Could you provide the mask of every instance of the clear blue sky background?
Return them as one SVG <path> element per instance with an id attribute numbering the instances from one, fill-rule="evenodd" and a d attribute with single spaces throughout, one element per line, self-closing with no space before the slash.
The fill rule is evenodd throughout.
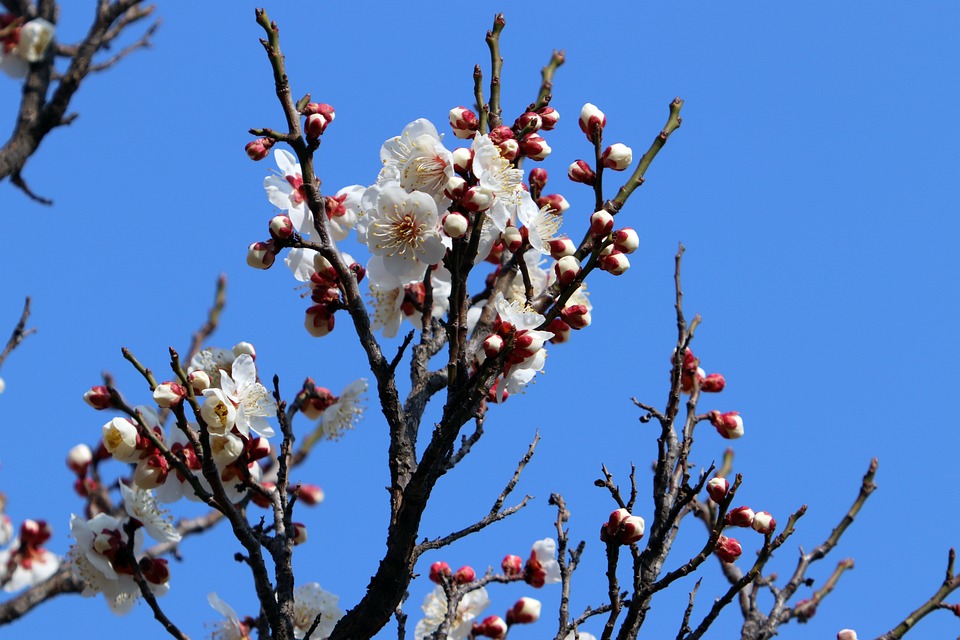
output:
<path id="1" fill-rule="evenodd" d="M 871 457 L 880 457 L 879 488 L 832 556 L 810 569 L 819 586 L 842 557 L 857 561 L 807 626 L 785 625 L 780 638 L 828 638 L 846 626 L 869 638 L 886 631 L 939 587 L 949 546 L 960 544 L 954 494 L 959 439 L 953 417 L 958 220 L 956 176 L 960 129 L 956 115 L 960 6 L 953 2 L 669 3 L 600 2 L 505 7 L 490 3 L 274 3 L 294 89 L 337 107 L 317 162 L 326 192 L 375 179 L 380 144 L 418 116 L 443 125 L 450 107 L 472 102 L 472 65 L 489 63 L 483 36 L 496 10 L 508 10 L 503 38 L 505 115 L 515 116 L 532 100 L 552 47 L 567 50 L 553 94 L 561 125 L 549 135 L 551 185 L 572 203 L 566 228 L 578 237 L 592 208 L 589 190 L 564 178 L 567 164 L 591 152 L 575 122 L 582 103 L 595 102 L 608 115 L 607 141 L 623 141 L 642 154 L 665 120 L 670 99 L 684 97 L 684 121 L 619 219 L 637 228 L 643 243 L 626 276 L 615 279 L 599 272 L 591 283 L 594 324 L 568 344 L 551 348 L 546 372 L 528 392 L 491 411 L 486 435 L 469 460 L 441 482 L 421 531 L 431 537 L 467 525 L 485 513 L 537 429 L 544 438 L 517 491 L 537 496 L 530 509 L 447 551 L 423 558 L 484 569 L 508 553 L 528 554 L 532 541 L 554 534 L 548 494 L 562 492 L 572 512 L 571 537 L 589 542 L 573 587 L 573 610 L 603 602 L 603 552 L 595 532 L 614 505 L 592 482 L 605 462 L 622 483 L 635 462 L 644 489 L 657 438 L 628 398 L 660 404 L 666 399 L 669 350 L 675 339 L 672 293 L 673 254 L 684 241 L 686 309 L 704 316 L 694 346 L 708 371 L 725 373 L 728 390 L 703 401 L 701 409 L 740 410 L 747 435 L 735 443 L 743 502 L 785 521 L 790 512 L 808 503 L 808 515 L 768 567 L 786 577 L 796 565 L 797 548 L 820 544 L 850 505 Z M 71 445 L 95 442 L 106 417 L 85 407 L 80 395 L 110 370 L 130 400 L 147 402 L 149 392 L 119 354 L 124 345 L 155 370 L 163 371 L 168 345 L 183 349 L 208 308 L 218 273 L 229 277 L 229 301 L 215 345 L 254 342 L 263 375 L 277 374 L 290 394 L 308 374 L 335 392 L 366 372 L 346 321 L 328 339 L 311 339 L 301 327 L 305 304 L 287 270 L 253 271 L 244 264 L 246 245 L 264 237 L 272 211 L 261 186 L 271 163 L 251 163 L 243 153 L 248 127 L 283 125 L 251 4 L 159 2 L 155 47 L 86 82 L 73 105 L 80 118 L 49 137 L 24 173 L 34 189 L 57 200 L 51 209 L 32 204 L 5 182 L 0 187 L 6 229 L 0 319 L 4 340 L 27 294 L 34 298 L 33 336 L 5 362 L 0 480 L 13 519 L 46 518 L 56 529 L 51 549 L 67 551 L 69 514 L 81 508 L 62 460 Z M 387 506 L 384 421 L 372 405 L 364 424 L 341 442 L 320 448 L 299 477 L 326 488 L 327 503 L 302 514 L 312 538 L 296 555 L 297 576 L 340 594 L 345 609 L 358 600 L 381 556 Z M 171 617 L 195 638 L 216 615 L 204 598 L 214 590 L 243 614 L 256 612 L 248 574 L 230 558 L 238 547 L 224 529 L 183 544 L 184 563 L 173 565 L 172 591 L 162 602 Z M 144 605 L 118 619 L 98 600 L 70 596 L 45 604 L 1 637 L 165 637 Z M 545 622 L 510 634 L 518 640 L 552 636 L 559 589 L 493 588 L 491 613 L 501 613 L 521 594 L 543 599 Z M 674 637 L 693 578 L 655 598 L 645 637 Z M 69 42 L 85 32 L 92 2 L 64 2 L 59 38 Z M 694 617 L 699 620 L 724 585 L 717 563 L 707 563 Z M 720 457 L 727 443 L 704 425 L 692 457 L 703 467 Z M 916 637 L 955 637 L 959 622 L 946 611 L 924 619 Z M 667 568 L 680 565 L 706 536 L 701 523 L 689 521 Z M 0 77 L 0 122 L 12 123 L 18 85 Z M 734 638 L 741 620 L 732 606 L 719 619 L 709 637 Z M 413 626 L 429 582 L 418 580 L 406 607 Z M 745 565 L 759 545 L 759 536 L 745 534 Z M 647 495 L 637 512 L 650 517 Z"/>

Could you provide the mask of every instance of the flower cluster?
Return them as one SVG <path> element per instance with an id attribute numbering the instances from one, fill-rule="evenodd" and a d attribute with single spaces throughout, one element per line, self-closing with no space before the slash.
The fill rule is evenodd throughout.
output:
<path id="1" fill-rule="evenodd" d="M 25 22 L 9 14 L 0 14 L 0 69 L 9 76 L 15 78 L 24 78 L 29 70 L 29 64 L 39 62 L 45 58 L 55 33 L 55 26 L 43 18 L 38 18 Z"/>
<path id="2" fill-rule="evenodd" d="M 9 517 L 3 512 L 5 499 L 0 494 L 0 546 L 9 543 L 8 549 L 0 550 L 0 584 L 6 592 L 18 591 L 44 581 L 56 572 L 60 565 L 59 557 L 41 546 L 52 536 L 52 528 L 43 520 L 36 521 L 29 519 L 22 522 L 17 536 L 13 538 L 13 527 Z"/>

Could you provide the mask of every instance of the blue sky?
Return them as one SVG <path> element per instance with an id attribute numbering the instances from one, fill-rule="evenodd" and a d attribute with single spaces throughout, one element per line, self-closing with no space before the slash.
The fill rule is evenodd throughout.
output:
<path id="1" fill-rule="evenodd" d="M 642 7 L 629 2 L 565 3 L 513 9 L 492 3 L 368 6 L 286 2 L 266 7 L 278 22 L 294 91 L 334 105 L 338 116 L 324 136 L 317 167 L 327 192 L 375 179 L 380 143 L 420 116 L 443 126 L 449 108 L 472 102 L 472 65 L 489 63 L 483 36 L 497 10 L 504 9 L 504 112 L 513 118 L 536 96 L 540 69 L 554 48 L 565 48 L 567 61 L 556 77 L 553 105 L 563 117 L 548 139 L 554 153 L 542 165 L 572 205 L 565 228 L 578 238 L 592 208 L 589 190 L 565 180 L 566 165 L 591 151 L 575 123 L 582 103 L 595 102 L 608 116 L 605 138 L 644 151 L 665 120 L 670 99 L 684 97 L 683 122 L 621 215 L 642 237 L 630 271 L 618 279 L 599 272 L 590 282 L 594 323 L 568 344 L 551 348 L 546 371 L 526 393 L 491 411 L 485 436 L 470 459 L 441 482 L 423 525 L 427 537 L 447 533 L 484 515 L 537 429 L 543 440 L 517 491 L 537 497 L 523 513 L 442 554 L 423 558 L 482 569 L 554 532 L 549 493 L 563 493 L 572 512 L 571 537 L 589 542 L 573 588 L 574 611 L 602 602 L 604 557 L 595 531 L 614 506 L 592 483 L 604 462 L 622 483 L 634 462 L 642 479 L 656 453 L 655 435 L 628 399 L 663 404 L 675 327 L 672 305 L 673 254 L 683 241 L 686 309 L 704 316 L 693 347 L 707 369 L 724 373 L 729 387 L 700 406 L 743 413 L 747 435 L 735 443 L 742 501 L 781 520 L 803 503 L 810 511 L 767 568 L 788 576 L 798 554 L 822 542 L 852 502 L 871 457 L 879 457 L 878 489 L 832 556 L 809 571 L 819 585 L 842 557 L 857 561 L 807 626 L 782 626 L 780 638 L 828 637 L 847 626 L 870 638 L 886 631 L 939 587 L 949 546 L 960 544 L 952 494 L 960 438 L 950 416 L 953 364 L 960 348 L 951 326 L 958 312 L 956 157 L 960 127 L 955 117 L 959 6 L 951 2 L 676 3 Z M 243 154 L 247 128 L 283 124 L 251 4 L 161 2 L 155 46 L 85 84 L 75 100 L 76 123 L 49 136 L 24 172 L 33 189 L 57 201 L 52 209 L 32 204 L 5 182 L 0 190 L 8 230 L 0 318 L 4 340 L 27 294 L 33 296 L 35 334 L 3 366 L 1 483 L 12 519 L 45 518 L 56 528 L 51 549 L 66 552 L 69 514 L 81 508 L 62 460 L 71 445 L 95 442 L 105 418 L 82 404 L 81 393 L 110 370 L 128 398 L 146 403 L 149 393 L 119 354 L 123 345 L 159 372 L 169 345 L 184 349 L 209 306 L 218 273 L 229 278 L 228 306 L 213 344 L 255 343 L 259 369 L 291 391 L 308 375 L 336 392 L 366 372 L 346 322 L 326 339 L 312 339 L 301 329 L 305 303 L 286 269 L 257 272 L 244 265 L 246 245 L 264 238 L 272 209 L 261 188 L 271 162 L 252 163 Z M 328 501 L 303 515 L 312 539 L 295 558 L 300 581 L 317 580 L 349 606 L 360 597 L 380 558 L 386 517 L 385 425 L 370 401 L 367 419 L 353 434 L 316 452 L 301 477 L 323 485 Z M 174 565 L 172 591 L 161 604 L 195 638 L 216 615 L 204 599 L 214 589 L 240 612 L 253 613 L 254 595 L 226 530 L 184 543 L 185 563 Z M 70 631 L 75 639 L 138 633 L 163 637 L 144 605 L 120 620 L 100 601 L 65 597 L 46 604 L 14 627 L 24 638 Z M 692 579 L 654 600 L 647 636 L 675 636 Z M 533 595 L 554 608 L 559 590 L 491 589 L 492 613 L 502 613 L 518 596 Z M 88 9 L 64 2 L 59 38 L 69 41 L 84 33 Z M 692 458 L 703 467 L 721 456 L 727 442 L 704 427 Z M 677 565 L 702 544 L 704 528 L 690 521 L 667 568 Z M 940 611 L 923 621 L 918 637 L 956 635 L 957 619 Z M 708 562 L 695 620 L 724 585 L 717 564 Z M 0 77 L 0 121 L 12 123 L 18 85 Z M 740 624 L 733 606 L 717 622 L 710 637 L 729 637 Z M 538 625 L 510 634 L 518 640 L 553 634 L 552 614 Z M 406 607 L 413 624 L 428 583 L 419 580 Z M 744 536 L 746 559 L 758 548 L 756 536 Z"/>

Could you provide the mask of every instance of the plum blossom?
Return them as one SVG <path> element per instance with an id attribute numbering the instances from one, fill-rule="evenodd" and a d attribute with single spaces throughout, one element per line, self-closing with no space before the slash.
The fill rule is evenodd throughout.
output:
<path id="1" fill-rule="evenodd" d="M 514 394 L 522 390 L 544 366 L 546 355 L 543 345 L 554 335 L 550 332 L 537 329 L 544 321 L 544 316 L 524 306 L 522 302 L 506 300 L 502 293 L 498 293 L 493 303 L 499 315 L 495 328 L 497 333 L 505 337 L 513 336 L 514 346 L 507 357 L 502 378 L 496 385 L 496 396 L 498 401 L 503 401 L 507 394 Z"/>
<path id="2" fill-rule="evenodd" d="M 181 540 L 181 535 L 173 524 L 173 519 L 168 510 L 160 508 L 152 492 L 138 487 L 131 488 L 122 482 L 119 483 L 126 513 L 130 518 L 140 522 L 151 537 L 160 542 L 177 542 Z"/>
<path id="3" fill-rule="evenodd" d="M 592 634 L 585 632 L 575 631 L 571 631 L 565 638 L 565 640 L 596 640 L 596 636 Z"/>
<path id="4" fill-rule="evenodd" d="M 380 157 L 385 166 L 396 170 L 401 187 L 408 192 L 419 191 L 430 195 L 440 209 L 445 208 L 449 203 L 443 192 L 447 181 L 454 175 L 453 156 L 442 144 L 442 137 L 431 122 L 421 118 L 410 123 L 404 128 L 400 135 L 385 141 L 381 148 Z"/>
<path id="5" fill-rule="evenodd" d="M 274 431 L 265 418 L 276 414 L 276 403 L 267 390 L 257 379 L 256 366 L 252 357 L 244 353 L 234 360 L 231 372 L 220 370 L 220 389 L 208 389 L 204 391 L 205 400 L 204 408 L 211 399 L 215 399 L 220 411 L 229 411 L 229 405 L 233 405 L 236 413 L 234 423 L 240 434 L 246 436 L 252 430 L 265 437 L 273 437 Z M 230 430 L 226 420 L 221 420 L 226 431 Z"/>
<path id="6" fill-rule="evenodd" d="M 555 540 L 551 538 L 535 541 L 532 548 L 531 554 L 526 564 L 524 572 L 524 580 L 532 586 L 539 588 L 546 584 L 559 583 L 561 579 L 559 564 L 555 558 L 557 545 Z"/>
<path id="7" fill-rule="evenodd" d="M 422 277 L 428 265 L 438 264 L 446 252 L 438 228 L 438 216 L 436 202 L 426 194 L 418 191 L 408 193 L 399 187 L 387 186 L 382 189 L 376 201 L 376 208 L 368 213 L 370 217 L 366 232 L 367 245 L 374 255 L 382 256 L 387 270 L 398 277 L 409 279 L 418 279 Z"/>
<path id="8" fill-rule="evenodd" d="M 388 271 L 381 257 L 373 256 L 367 266 L 367 274 L 369 281 L 371 302 L 374 308 L 373 330 L 382 329 L 385 337 L 395 336 L 403 319 L 407 319 L 418 329 L 422 330 L 422 311 L 426 291 L 423 277 L 408 279 L 399 277 Z M 430 278 L 433 303 L 431 313 L 434 318 L 442 317 L 449 307 L 449 297 L 451 289 L 451 274 L 444 266 L 438 265 L 431 271 Z"/>
<path id="9" fill-rule="evenodd" d="M 175 467 L 170 469 L 164 481 L 155 491 L 156 498 L 162 503 L 172 503 L 184 497 L 192 501 L 200 500 L 186 478 Z M 170 428 L 166 439 L 166 443 L 173 455 L 183 461 L 186 467 L 200 476 L 201 464 L 195 450 L 185 434 L 174 424 Z M 188 423 L 189 428 L 197 435 L 199 430 L 197 423 Z"/>
<path id="10" fill-rule="evenodd" d="M 214 593 L 210 593 L 207 600 L 212 607 L 225 618 L 213 624 L 213 629 L 209 637 L 213 640 L 250 640 L 252 627 L 247 620 L 241 621 L 233 608 Z"/>
<path id="11" fill-rule="evenodd" d="M 349 384 L 335 401 L 325 409 L 320 417 L 317 428 L 318 433 L 322 433 L 322 438 L 330 440 L 336 440 L 346 431 L 354 428 L 357 422 L 362 418 L 363 408 L 361 404 L 363 394 L 368 390 L 368 383 L 366 379 L 361 378 Z"/>
<path id="12" fill-rule="evenodd" d="M 301 167 L 292 153 L 283 149 L 275 149 L 273 154 L 279 169 L 277 174 L 266 177 L 263 183 L 269 202 L 283 211 L 288 211 L 291 220 L 300 234 L 308 238 L 313 229 L 313 219 L 306 204 Z"/>
<path id="13" fill-rule="evenodd" d="M 56 555 L 41 546 L 45 542 L 52 536 L 52 530 L 45 521 L 25 520 L 21 525 L 19 535 L 6 550 L 0 551 L 0 582 L 6 592 L 14 592 L 41 583 L 52 575 L 59 569 L 60 561 Z M 12 527 L 6 514 L 0 514 L 0 527 L 5 535 L 8 528 L 12 535 Z"/>
<path id="14" fill-rule="evenodd" d="M 518 211 L 519 220 L 528 231 L 528 241 L 533 248 L 544 255 L 550 255 L 550 241 L 554 239 L 563 221 L 563 217 L 555 212 L 551 206 L 547 205 L 540 208 L 525 206 L 521 206 Z"/>
<path id="15" fill-rule="evenodd" d="M 320 622 L 311 636 L 315 640 L 324 640 L 329 637 L 338 621 L 345 614 L 338 606 L 339 596 L 323 590 L 318 583 L 312 582 L 297 587 L 294 591 L 294 608 L 293 617 L 295 638 L 300 639 L 304 638 L 318 615 L 320 615 Z"/>
<path id="16" fill-rule="evenodd" d="M 472 629 L 472 623 L 490 604 L 489 597 L 485 589 L 481 587 L 465 594 L 458 604 L 456 614 L 447 636 L 450 640 L 463 640 L 468 637 Z M 439 585 L 425 597 L 422 607 L 425 616 L 417 623 L 414 636 L 416 640 L 424 640 L 437 630 L 444 620 L 447 612 L 447 602 L 443 587 Z"/>

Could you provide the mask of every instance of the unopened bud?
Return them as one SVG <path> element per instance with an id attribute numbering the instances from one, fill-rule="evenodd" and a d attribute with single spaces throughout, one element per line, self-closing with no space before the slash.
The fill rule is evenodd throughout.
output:
<path id="1" fill-rule="evenodd" d="M 458 212 L 451 212 L 444 215 L 441 222 L 444 233 L 449 237 L 455 239 L 463 237 L 466 233 L 469 227 L 469 222 L 465 216 Z"/>
<path id="2" fill-rule="evenodd" d="M 170 577 L 170 573 L 167 560 L 162 558 L 155 558 L 145 557 L 139 560 L 139 568 L 145 580 L 151 584 L 160 585 L 168 584 Z"/>
<path id="3" fill-rule="evenodd" d="M 307 528 L 305 524 L 296 522 L 295 521 L 292 525 L 293 532 L 291 537 L 294 545 L 299 545 L 305 543 L 308 538 Z"/>
<path id="4" fill-rule="evenodd" d="M 595 136 L 602 137 L 602 130 L 605 126 L 606 122 L 605 114 L 594 105 L 590 103 L 586 103 L 582 108 L 580 115 L 579 124 L 581 129 L 590 141 L 594 141 Z M 596 129 L 599 128 L 599 133 Z"/>
<path id="5" fill-rule="evenodd" d="M 264 242 L 255 242 L 249 245 L 246 262 L 250 267 L 261 269 L 268 269 L 275 263 L 276 253 L 272 240 Z"/>
<path id="6" fill-rule="evenodd" d="M 570 208 L 569 202 L 560 194 L 549 194 L 541 196 L 537 199 L 537 205 L 542 208 L 542 207 L 549 206 L 555 213 L 562 214 Z"/>
<path id="7" fill-rule="evenodd" d="M 212 385 L 212 381 L 209 374 L 202 370 L 198 370 L 188 374 L 187 377 L 188 382 L 194 391 L 195 395 L 201 395 L 203 391 Z"/>
<path id="8" fill-rule="evenodd" d="M 106 409 L 112 406 L 112 402 L 109 391 L 106 386 L 98 385 L 92 387 L 83 394 L 84 401 L 89 405 L 95 409 L 100 410 Z"/>
<path id="9" fill-rule="evenodd" d="M 463 178 L 458 175 L 455 175 L 450 177 L 444 187 L 444 195 L 453 200 L 459 200 L 467 189 L 469 184 Z"/>
<path id="10" fill-rule="evenodd" d="M 443 576 L 451 576 L 451 570 L 448 564 L 442 561 L 438 561 L 431 564 L 429 575 L 429 579 L 433 582 L 441 585 L 443 581 Z"/>
<path id="11" fill-rule="evenodd" d="M 590 218 L 590 232 L 592 236 L 599 238 L 605 237 L 612 231 L 614 222 L 613 216 L 606 210 L 601 209 L 593 213 Z"/>
<path id="12" fill-rule="evenodd" d="M 547 106 L 540 109 L 538 112 L 541 118 L 541 129 L 546 130 L 552 130 L 558 122 L 560 118 L 560 113 L 551 107 Z"/>
<path id="13" fill-rule="evenodd" d="M 529 183 L 530 189 L 539 192 L 544 188 L 547 182 L 548 175 L 546 170 L 538 167 L 530 171 L 529 178 Z"/>
<path id="14" fill-rule="evenodd" d="M 596 174 L 585 160 L 579 159 L 570 164 L 568 168 L 567 174 L 570 180 L 574 182 L 583 183 L 591 186 L 595 185 L 596 179 Z"/>
<path id="15" fill-rule="evenodd" d="M 453 575 L 453 580 L 455 584 L 466 584 L 472 582 L 476 579 L 476 572 L 471 566 L 463 566 L 456 571 Z"/>
<path id="16" fill-rule="evenodd" d="M 506 619 L 507 625 L 518 624 L 523 624 L 536 622 L 540 616 L 542 606 L 540 601 L 533 598 L 525 597 L 521 597 L 507 612 Z"/>
<path id="17" fill-rule="evenodd" d="M 727 439 L 736 439 L 742 436 L 744 432 L 743 425 L 743 421 L 738 412 L 729 412 L 721 414 L 717 411 L 712 411 L 709 415 L 709 419 L 720 435 Z"/>
<path id="18" fill-rule="evenodd" d="M 581 266 L 579 261 L 574 255 L 566 255 L 558 260 L 554 266 L 558 281 L 561 285 L 565 286 L 574 281 L 581 271 Z"/>
<path id="19" fill-rule="evenodd" d="M 739 542 L 735 539 L 720 535 L 714 552 L 724 563 L 733 563 L 742 553 L 742 548 Z"/>
<path id="20" fill-rule="evenodd" d="M 503 141 L 515 139 L 514 133 L 510 127 L 502 125 L 490 130 L 489 137 L 494 144 L 499 146 Z"/>
<path id="21" fill-rule="evenodd" d="M 548 244 L 551 257 L 558 260 L 566 256 L 571 256 L 576 252 L 576 247 L 571 239 L 567 237 L 551 239 Z"/>
<path id="22" fill-rule="evenodd" d="M 629 167 L 632 162 L 632 149 L 621 143 L 616 143 L 606 148 L 601 157 L 604 167 L 618 171 L 621 171 Z"/>
<path id="23" fill-rule="evenodd" d="M 513 138 L 505 140 L 498 145 L 497 145 L 500 151 L 501 156 L 507 161 L 512 162 L 519 154 L 520 148 L 519 143 Z"/>
<path id="24" fill-rule="evenodd" d="M 158 406 L 164 408 L 169 408 L 180 404 L 187 395 L 187 389 L 175 381 L 167 381 L 158 385 L 154 390 L 153 397 Z"/>
<path id="25" fill-rule="evenodd" d="M 560 318 L 573 329 L 583 329 L 593 321 L 588 307 L 584 305 L 576 304 L 564 307 L 561 312 Z"/>
<path id="26" fill-rule="evenodd" d="M 716 503 L 722 502 L 730 488 L 730 482 L 724 478 L 717 476 L 708 481 L 706 486 L 706 490 L 711 499 Z"/>
<path id="27" fill-rule="evenodd" d="M 67 466 L 79 476 L 84 476 L 93 458 L 92 452 L 86 444 L 78 444 L 69 450 L 66 460 Z"/>
<path id="28" fill-rule="evenodd" d="M 755 514 L 752 525 L 753 529 L 760 533 L 765 535 L 773 532 L 776 528 L 776 521 L 768 511 L 760 511 Z"/>
<path id="29" fill-rule="evenodd" d="M 629 227 L 614 231 L 611 235 L 614 248 L 625 254 L 633 253 L 639 246 L 639 237 L 635 230 Z"/>
<path id="30" fill-rule="evenodd" d="M 485 211 L 492 206 L 496 198 L 495 192 L 487 188 L 479 186 L 475 186 L 467 189 L 463 194 L 461 201 L 463 207 L 470 211 Z"/>
<path id="31" fill-rule="evenodd" d="M 329 311 L 326 305 L 318 304 L 307 309 L 305 316 L 305 328 L 312 337 L 322 337 L 328 334 L 333 330 L 335 323 L 334 314 Z"/>
<path id="32" fill-rule="evenodd" d="M 281 214 L 273 217 L 270 221 L 269 226 L 269 232 L 272 238 L 279 240 L 284 240 L 288 239 L 294 234 L 295 230 L 294 226 L 290 218 L 286 215 Z"/>
<path id="33" fill-rule="evenodd" d="M 741 506 L 729 511 L 726 515 L 724 521 L 727 526 L 734 526 L 747 528 L 752 526 L 755 515 L 752 509 L 747 506 Z"/>
<path id="34" fill-rule="evenodd" d="M 250 356 L 252 360 L 256 360 L 256 351 L 253 344 L 242 340 L 231 347 L 231 351 L 235 357 L 238 357 L 245 354 Z"/>
<path id="35" fill-rule="evenodd" d="M 483 345 L 484 354 L 488 357 L 496 357 L 503 349 L 504 345 L 504 341 L 502 337 L 496 334 L 492 334 L 484 340 Z"/>
<path id="36" fill-rule="evenodd" d="M 858 640 L 857 633 L 855 630 L 849 629 L 843 629 L 837 633 L 837 640 Z"/>
<path id="37" fill-rule="evenodd" d="M 717 373 L 713 373 L 706 376 L 700 380 L 700 390 L 703 392 L 721 392 L 725 387 L 725 380 L 722 374 Z"/>
<path id="38" fill-rule="evenodd" d="M 523 561 L 520 556 L 512 555 L 507 555 L 502 559 L 501 567 L 504 574 L 509 577 L 516 577 L 522 575 L 523 571 Z"/>
<path id="39" fill-rule="evenodd" d="M 523 237 L 519 229 L 513 226 L 509 226 L 503 231 L 502 238 L 505 248 L 512 253 L 516 253 L 519 250 L 523 243 Z"/>
<path id="40" fill-rule="evenodd" d="M 307 116 L 304 127 L 305 134 L 308 140 L 317 140 L 323 133 L 329 123 L 326 117 L 319 113 L 315 113 Z"/>
<path id="41" fill-rule="evenodd" d="M 486 618 L 480 623 L 474 623 L 472 628 L 471 637 L 481 637 L 490 638 L 494 640 L 502 640 L 506 637 L 508 629 L 507 623 L 499 616 L 494 615 Z"/>
<path id="42" fill-rule="evenodd" d="M 618 251 L 614 251 L 609 255 L 599 258 L 598 263 L 599 268 L 613 275 L 618 276 L 622 274 L 629 269 L 630 265 L 629 260 L 626 255 Z"/>
<path id="43" fill-rule="evenodd" d="M 550 339 L 550 343 L 557 344 L 568 342 L 570 338 L 571 329 L 570 325 L 560 318 L 554 318 L 548 326 L 547 331 L 551 332 L 554 336 Z"/>
<path id="44" fill-rule="evenodd" d="M 466 174 L 470 169 L 473 157 L 473 151 L 469 148 L 461 147 L 454 150 L 452 153 L 455 171 L 460 174 Z"/>
<path id="45" fill-rule="evenodd" d="M 154 453 L 144 459 L 139 461 L 135 470 L 133 478 L 134 483 L 142 489 L 148 490 L 157 488 L 165 482 L 168 474 L 169 468 L 167 460 L 159 453 Z"/>
<path id="46" fill-rule="evenodd" d="M 540 135 L 532 134 L 525 137 L 520 143 L 520 152 L 525 156 L 534 161 L 539 161 L 548 157 L 552 150 L 545 140 Z"/>
<path id="47" fill-rule="evenodd" d="M 515 127 L 520 131 L 534 132 L 542 128 L 542 118 L 537 112 L 525 112 L 515 121 Z"/>
<path id="48" fill-rule="evenodd" d="M 245 151 L 249 158 L 255 161 L 259 161 L 267 157 L 271 148 L 274 144 L 274 140 L 270 138 L 262 137 L 245 144 Z"/>
<path id="49" fill-rule="evenodd" d="M 476 114 L 472 111 L 462 106 L 459 106 L 449 111 L 449 121 L 455 136 L 460 139 L 468 139 L 473 137 L 476 133 L 479 127 L 479 121 Z"/>

